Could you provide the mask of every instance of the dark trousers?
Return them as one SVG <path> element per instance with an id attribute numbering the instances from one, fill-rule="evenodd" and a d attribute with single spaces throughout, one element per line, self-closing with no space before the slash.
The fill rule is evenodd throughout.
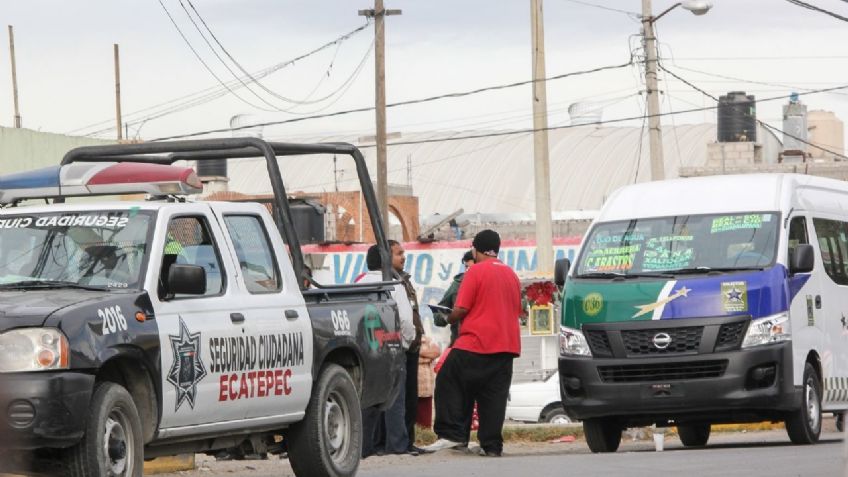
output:
<path id="1" fill-rule="evenodd" d="M 436 377 L 435 394 L 436 416 L 434 426 L 435 433 L 441 438 L 457 442 L 468 442 L 468 423 L 472 414 L 474 402 L 477 401 L 479 420 L 478 438 L 482 448 L 487 451 L 501 453 L 503 446 L 502 430 L 511 380 L 514 355 L 508 353 L 480 354 L 452 348 Z"/>
<path id="2" fill-rule="evenodd" d="M 419 350 L 414 351 L 408 351 L 406 354 L 406 377 L 405 400 L 405 414 L 404 418 L 409 442 L 408 447 L 412 447 L 415 442 L 415 427 L 418 405 L 418 370 Z"/>

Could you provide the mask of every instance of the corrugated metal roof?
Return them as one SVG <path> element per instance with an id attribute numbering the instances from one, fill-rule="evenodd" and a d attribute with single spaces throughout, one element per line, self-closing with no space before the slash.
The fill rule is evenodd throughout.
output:
<path id="1" fill-rule="evenodd" d="M 413 193 L 419 197 L 421 217 L 437 213 L 446 214 L 462 208 L 468 213 L 533 213 L 534 207 L 532 133 L 427 143 L 389 146 L 389 183 L 405 184 L 410 171 Z M 646 180 L 651 174 L 647 130 L 637 127 L 598 127 L 589 125 L 549 131 L 552 211 L 598 210 L 608 195 L 621 186 Z M 322 192 L 335 190 L 357 190 L 358 184 L 352 161 L 339 157 L 336 182 L 332 158 L 321 164 L 317 158 L 289 157 L 280 160 L 288 191 Z M 706 144 L 716 139 L 716 124 L 664 126 L 663 139 L 667 178 L 675 178 L 679 166 L 704 166 L 707 158 Z M 244 160 L 230 166 L 230 190 L 248 193 L 270 193 L 270 188 L 262 160 Z M 375 150 L 372 143 L 357 144 L 358 137 L 313 137 L 279 139 L 291 142 L 350 142 L 361 147 L 371 173 L 375 177 Z M 388 142 L 412 141 L 487 133 L 482 131 L 404 133 Z M 776 155 L 780 145 L 776 138 L 761 128 L 759 133 L 767 163 Z"/>

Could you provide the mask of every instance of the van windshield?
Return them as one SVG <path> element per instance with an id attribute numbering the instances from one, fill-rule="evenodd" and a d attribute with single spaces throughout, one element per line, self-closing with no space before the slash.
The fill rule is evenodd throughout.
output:
<path id="1" fill-rule="evenodd" d="M 143 280 L 143 267 L 147 254 L 153 213 L 132 210 L 74 212 L 0 216 L 0 288 L 26 288 L 71 287 L 105 289 L 138 288 Z"/>
<path id="2" fill-rule="evenodd" d="M 775 261 L 778 224 L 778 215 L 774 213 L 746 213 L 742 214 L 717 214 L 638 219 L 597 224 L 586 237 L 576 270 L 577 277 L 635 276 L 694 273 L 765 268 Z"/>

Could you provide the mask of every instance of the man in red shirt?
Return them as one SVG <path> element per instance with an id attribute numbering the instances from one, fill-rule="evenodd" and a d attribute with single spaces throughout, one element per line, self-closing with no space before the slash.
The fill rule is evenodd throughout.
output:
<path id="1" fill-rule="evenodd" d="M 478 404 L 480 453 L 487 456 L 501 456 L 503 446 L 502 430 L 512 373 L 513 359 L 520 355 L 519 315 L 521 311 L 520 282 L 513 270 L 497 258 L 500 245 L 500 236 L 492 230 L 483 230 L 476 235 L 472 243 L 475 265 L 467 271 L 460 286 L 453 310 L 447 319 L 450 323 L 461 322 L 459 335 L 437 376 L 435 390 L 436 414 L 434 429 L 439 438 L 428 450 L 439 450 L 467 445 L 467 432 L 465 424 L 472 412 L 474 401 Z"/>

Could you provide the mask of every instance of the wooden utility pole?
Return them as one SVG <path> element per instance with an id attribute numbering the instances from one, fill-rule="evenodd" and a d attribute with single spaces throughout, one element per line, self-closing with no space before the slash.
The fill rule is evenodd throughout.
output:
<path id="1" fill-rule="evenodd" d="M 531 16 L 533 85 L 532 98 L 533 103 L 534 153 L 534 176 L 536 227 L 537 273 L 541 276 L 553 276 L 554 255 L 553 249 L 550 187 L 549 149 L 547 127 L 546 83 L 543 9 L 542 0 L 531 0 Z"/>
<path id="2" fill-rule="evenodd" d="M 12 83 L 13 90 L 14 112 L 14 128 L 22 128 L 22 123 L 19 108 L 17 83 L 16 74 L 16 66 L 14 42 L 13 26 L 9 25 L 8 26 L 11 65 Z"/>
<path id="3" fill-rule="evenodd" d="M 647 94 L 647 102 L 650 152 L 651 180 L 655 181 L 664 180 L 664 158 L 660 118 L 659 96 L 657 76 L 657 58 L 656 39 L 653 26 L 655 19 L 652 15 L 651 8 L 651 0 L 642 0 L 642 16 L 644 44 L 646 54 L 645 75 Z"/>
<path id="4" fill-rule="evenodd" d="M 120 81 L 120 73 L 119 50 L 118 44 L 114 44 L 114 58 L 115 80 L 116 110 L 116 122 L 117 138 L 120 142 L 123 138 L 123 130 L 121 108 Z"/>
<path id="5" fill-rule="evenodd" d="M 385 82 L 385 45 L 384 16 L 401 14 L 402 10 L 385 10 L 383 6 L 383 0 L 375 0 L 375 6 L 373 10 L 360 10 L 358 15 L 375 18 L 375 85 L 376 141 L 377 163 L 377 198 L 384 229 L 388 232 L 389 228 L 388 213 L 387 151 L 386 138 L 386 105 Z"/>

